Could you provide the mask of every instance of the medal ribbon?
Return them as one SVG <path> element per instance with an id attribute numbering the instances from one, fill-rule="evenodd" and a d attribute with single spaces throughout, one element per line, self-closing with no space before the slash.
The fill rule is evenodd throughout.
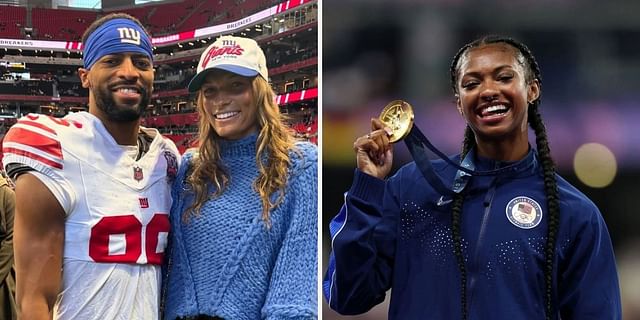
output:
<path id="1" fill-rule="evenodd" d="M 521 164 L 519 161 L 504 167 L 492 170 L 478 171 L 474 170 L 475 166 L 470 153 L 463 159 L 461 165 L 455 162 L 434 146 L 415 124 L 414 124 L 404 141 L 419 169 L 424 177 L 437 191 L 443 195 L 450 195 L 453 193 L 460 193 L 466 185 L 470 176 L 483 176 L 496 175 L 510 170 Z M 435 172 L 427 155 L 426 149 L 430 150 L 440 158 L 458 170 L 452 188 L 446 186 L 441 177 Z"/>

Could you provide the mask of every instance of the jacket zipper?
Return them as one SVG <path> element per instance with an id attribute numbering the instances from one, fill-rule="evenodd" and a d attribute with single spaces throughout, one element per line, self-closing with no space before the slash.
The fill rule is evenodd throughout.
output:
<path id="1" fill-rule="evenodd" d="M 484 209 L 483 217 L 473 258 L 470 265 L 468 272 L 470 276 L 468 290 L 469 295 L 467 307 L 470 311 L 473 303 L 474 289 L 477 278 L 477 274 L 480 268 L 480 253 L 485 235 L 486 231 L 486 226 L 488 222 L 491 210 L 492 202 L 495 194 L 497 177 L 494 177 L 490 184 L 490 187 L 483 201 Z"/>

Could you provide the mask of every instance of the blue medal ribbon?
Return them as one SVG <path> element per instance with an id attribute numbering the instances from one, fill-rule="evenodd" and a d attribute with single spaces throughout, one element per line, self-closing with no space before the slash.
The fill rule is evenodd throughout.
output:
<path id="1" fill-rule="evenodd" d="M 493 170 L 476 171 L 471 152 L 467 154 L 460 164 L 455 162 L 434 146 L 415 124 L 414 124 L 404 141 L 418 168 L 424 177 L 436 191 L 443 195 L 450 196 L 456 193 L 462 192 L 466 186 L 471 176 L 494 176 L 514 169 L 521 164 L 519 161 L 509 165 Z M 441 177 L 434 170 L 430 160 L 427 156 L 427 149 L 428 149 L 450 165 L 458 170 L 454 179 L 452 186 L 448 187 Z"/>

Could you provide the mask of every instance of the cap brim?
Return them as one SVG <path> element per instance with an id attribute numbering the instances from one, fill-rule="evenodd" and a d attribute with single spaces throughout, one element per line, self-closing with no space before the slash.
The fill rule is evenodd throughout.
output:
<path id="1" fill-rule="evenodd" d="M 212 70 L 217 69 L 224 70 L 241 76 L 248 77 L 253 77 L 259 74 L 257 71 L 245 67 L 234 65 L 217 65 L 217 66 L 206 69 L 202 71 L 192 78 L 188 86 L 188 91 L 192 93 L 198 91 L 202 85 L 206 77 Z"/>

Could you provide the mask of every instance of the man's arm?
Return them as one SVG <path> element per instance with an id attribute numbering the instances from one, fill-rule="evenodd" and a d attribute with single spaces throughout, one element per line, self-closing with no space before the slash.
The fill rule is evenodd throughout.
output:
<path id="1" fill-rule="evenodd" d="M 0 237 L 0 281 L 4 281 L 11 271 L 14 263 L 13 254 L 13 229 L 15 206 L 15 196 L 14 192 L 3 180 L 0 176 L 0 207 L 2 218 L 2 222 L 4 223 L 2 235 Z"/>
<path id="2" fill-rule="evenodd" d="M 54 305 L 61 287 L 65 215 L 63 209 L 55 197 L 43 183 L 36 177 L 28 173 L 19 175 L 16 182 L 16 207 L 14 229 L 14 244 L 16 275 L 16 299 L 19 316 L 23 319 L 51 319 Z"/>

